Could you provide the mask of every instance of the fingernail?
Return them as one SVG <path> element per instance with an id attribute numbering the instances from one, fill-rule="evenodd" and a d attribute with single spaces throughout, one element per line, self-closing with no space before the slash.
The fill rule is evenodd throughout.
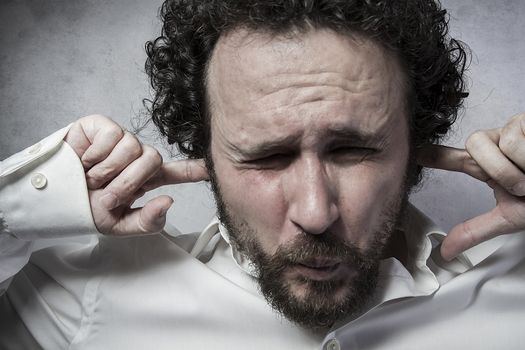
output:
<path id="1" fill-rule="evenodd" d="M 113 209 L 118 205 L 118 201 L 117 197 L 113 194 L 112 193 L 108 193 L 100 198 L 100 201 L 105 208 L 109 210 Z"/>
<path id="2" fill-rule="evenodd" d="M 168 208 L 164 208 L 160 211 L 159 216 L 159 218 L 161 218 L 165 217 L 167 213 L 170 208 L 171 207 L 166 207 Z"/>
<path id="3" fill-rule="evenodd" d="M 521 196 L 525 196 L 525 181 L 520 181 L 512 187 L 511 191 L 514 195 Z"/>
<path id="4" fill-rule="evenodd" d="M 171 206 L 173 203 L 174 202 L 172 198 L 170 201 L 170 204 L 166 207 L 162 209 L 159 213 L 159 218 L 164 218 L 171 207 Z"/>

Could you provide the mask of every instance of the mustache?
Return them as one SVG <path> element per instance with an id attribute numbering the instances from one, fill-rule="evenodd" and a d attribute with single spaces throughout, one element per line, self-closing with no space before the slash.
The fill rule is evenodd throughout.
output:
<path id="1" fill-rule="evenodd" d="M 301 264 L 312 264 L 323 259 L 330 262 L 338 262 L 356 265 L 368 264 L 371 260 L 375 260 L 375 256 L 371 256 L 371 252 L 364 252 L 354 244 L 342 239 L 332 232 L 327 232 L 316 235 L 305 233 L 299 235 L 291 242 L 283 246 L 280 246 L 270 259 L 270 264 L 274 266 L 278 265 L 283 266 Z"/>

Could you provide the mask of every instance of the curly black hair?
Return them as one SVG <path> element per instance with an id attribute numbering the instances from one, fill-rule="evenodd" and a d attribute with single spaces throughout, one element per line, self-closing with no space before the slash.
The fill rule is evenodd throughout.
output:
<path id="1" fill-rule="evenodd" d="M 205 87 L 206 69 L 214 48 L 220 36 L 240 27 L 252 30 L 280 34 L 294 29 L 325 28 L 340 32 L 358 33 L 378 42 L 399 56 L 404 65 L 410 86 L 407 98 L 410 114 L 411 146 L 416 147 L 425 143 L 439 141 L 447 132 L 456 119 L 463 100 L 466 96 L 464 74 L 469 57 L 466 46 L 448 35 L 448 14 L 436 0 L 230 0 L 166 0 L 160 10 L 163 26 L 161 36 L 145 44 L 148 57 L 145 67 L 155 94 L 153 100 L 146 100 L 146 105 L 153 121 L 170 144 L 176 144 L 181 153 L 190 158 L 203 158 L 207 155 L 210 139 L 209 121 Z"/>

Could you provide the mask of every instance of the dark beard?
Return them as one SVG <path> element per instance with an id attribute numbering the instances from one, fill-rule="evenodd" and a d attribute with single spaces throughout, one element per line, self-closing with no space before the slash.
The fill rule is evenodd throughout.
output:
<path id="1" fill-rule="evenodd" d="M 330 328 L 336 321 L 353 316 L 361 312 L 373 294 L 377 283 L 380 257 L 384 244 L 382 239 L 377 241 L 363 254 L 360 249 L 328 232 L 321 235 L 300 234 L 293 242 L 279 248 L 273 256 L 268 256 L 248 232 L 230 234 L 239 248 L 244 250 L 255 266 L 260 290 L 272 307 L 293 322 L 310 329 L 321 330 Z M 285 275 L 286 270 L 319 256 L 335 258 L 339 260 L 350 269 L 355 272 L 355 275 L 333 280 L 315 280 L 302 276 L 296 277 L 292 280 L 286 280 Z M 303 297 L 299 298 L 292 293 L 291 288 L 292 283 L 299 285 L 307 292 Z M 235 226 L 228 223 L 229 229 L 236 230 Z"/>
<path id="2" fill-rule="evenodd" d="M 252 228 L 241 218 L 237 218 L 228 208 L 223 199 L 212 164 L 208 159 L 207 164 L 213 191 L 216 201 L 219 219 L 229 232 L 230 240 L 234 248 L 250 260 L 255 268 L 257 281 L 262 294 L 271 306 L 289 320 L 301 326 L 314 330 L 327 330 L 338 321 L 359 315 L 368 304 L 374 294 L 379 274 L 379 266 L 385 246 L 399 223 L 407 203 L 408 191 L 404 187 L 400 195 L 385 206 L 380 231 L 369 233 L 373 238 L 367 249 L 363 251 L 350 242 L 346 242 L 331 232 L 315 235 L 305 233 L 299 234 L 295 240 L 281 247 L 271 256 L 265 253 L 258 241 L 259 233 Z M 353 274 L 347 278 L 330 280 L 315 280 L 302 276 L 287 281 L 284 273 L 292 267 L 317 257 L 330 257 L 341 261 Z M 299 285 L 307 292 L 300 299 L 291 290 L 292 283 Z"/>

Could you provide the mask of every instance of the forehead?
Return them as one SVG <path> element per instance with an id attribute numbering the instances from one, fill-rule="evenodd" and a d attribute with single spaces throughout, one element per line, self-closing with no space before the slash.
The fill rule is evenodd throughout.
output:
<path id="1" fill-rule="evenodd" d="M 239 139 L 245 131 L 253 139 L 248 130 L 273 129 L 274 134 L 286 132 L 295 126 L 304 130 L 309 125 L 313 128 L 322 128 L 325 124 L 338 127 L 358 127 L 369 132 L 384 127 L 404 111 L 405 99 L 405 76 L 396 56 L 375 42 L 360 35 L 339 34 L 325 29 L 312 29 L 305 32 L 291 32 L 284 35 L 272 35 L 240 29 L 222 37 L 217 44 L 208 67 L 207 90 L 212 118 L 212 137 L 214 126 L 223 130 L 230 127 L 239 132 Z M 278 130 L 282 126 L 286 126 L 288 130 Z"/>
<path id="2" fill-rule="evenodd" d="M 337 33 L 328 29 L 310 29 L 306 31 L 293 30 L 284 34 L 271 34 L 263 32 L 256 32 L 243 29 L 238 29 L 220 38 L 210 60 L 210 77 L 218 78 L 226 76 L 237 82 L 249 80 L 261 83 L 267 83 L 267 81 L 260 81 L 256 78 L 265 78 L 275 74 L 298 73 L 313 73 L 321 71 L 333 71 L 343 76 L 370 78 L 373 72 L 384 73 L 394 66 L 388 62 L 397 63 L 396 58 L 392 53 L 386 51 L 382 46 L 358 33 Z M 377 59 L 370 60 L 371 55 Z"/>

